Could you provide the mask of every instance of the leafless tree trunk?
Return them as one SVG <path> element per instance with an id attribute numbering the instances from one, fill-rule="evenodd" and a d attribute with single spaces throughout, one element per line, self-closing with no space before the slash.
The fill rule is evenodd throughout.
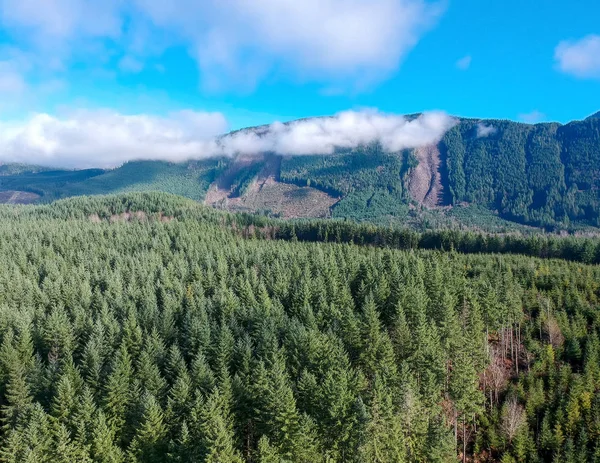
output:
<path id="1" fill-rule="evenodd" d="M 547 332 L 550 344 L 556 349 L 562 346 L 564 342 L 564 337 L 558 323 L 554 317 L 549 316 L 546 322 L 546 332 Z"/>
<path id="2" fill-rule="evenodd" d="M 466 440 L 467 442 L 466 435 L 466 418 L 464 415 L 463 420 L 463 463 L 466 463 Z"/>
<path id="3" fill-rule="evenodd" d="M 516 398 L 510 398 L 505 404 L 502 411 L 501 429 L 510 444 L 521 428 L 525 423 L 525 415 L 523 407 L 518 402 Z"/>

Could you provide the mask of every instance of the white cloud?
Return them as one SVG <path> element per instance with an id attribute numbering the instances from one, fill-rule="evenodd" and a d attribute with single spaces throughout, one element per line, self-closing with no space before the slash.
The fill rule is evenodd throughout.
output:
<path id="1" fill-rule="evenodd" d="M 333 117 L 310 119 L 284 124 L 276 122 L 260 131 L 247 130 L 220 137 L 215 137 L 226 130 L 226 119 L 219 113 L 178 112 L 165 117 L 143 115 L 131 116 L 105 111 L 79 112 L 63 118 L 39 114 L 22 123 L 0 123 L 0 162 L 20 162 L 59 167 L 109 167 L 119 165 L 129 160 L 141 159 L 179 161 L 224 156 L 249 156 L 267 152 L 290 155 L 327 154 L 338 148 L 351 148 L 379 141 L 387 151 L 393 152 L 437 143 L 457 121 L 441 112 L 425 113 L 412 121 L 400 116 L 382 114 L 375 111 L 343 112 Z"/>
<path id="2" fill-rule="evenodd" d="M 130 116 L 107 111 L 78 112 L 62 119 L 45 114 L 38 114 L 23 123 L 0 123 L 0 160 L 4 162 L 19 162 L 49 166 L 82 168 L 89 167 L 112 167 L 132 159 L 161 159 L 179 161 L 205 154 L 210 139 L 226 130 L 227 124 L 222 114 L 185 111 L 174 113 L 165 118 L 145 115 Z"/>
<path id="3" fill-rule="evenodd" d="M 302 120 L 286 124 L 278 123 L 271 124 L 265 133 L 258 133 L 254 131 L 244 131 L 238 132 L 219 141 L 223 154 L 230 156 L 239 155 L 249 155 L 264 152 L 272 152 L 283 155 L 331 154 L 338 148 L 351 148 L 379 141 L 385 150 L 391 152 L 438 143 L 446 132 L 457 123 L 454 119 L 441 112 L 426 113 L 413 120 L 409 120 L 401 116 L 383 114 L 375 111 L 364 111 L 360 112 L 346 111 L 333 117 Z"/>
<path id="4" fill-rule="evenodd" d="M 563 41 L 555 48 L 555 57 L 558 67 L 561 71 L 575 76 L 581 78 L 600 78 L 600 35 L 590 35 L 578 41 Z"/>
<path id="5" fill-rule="evenodd" d="M 44 98 L 50 95 L 58 93 L 66 88 L 67 84 L 64 80 L 55 78 L 49 78 L 37 76 L 37 79 L 32 79 L 30 70 L 33 66 L 27 55 L 16 52 L 10 49 L 0 48 L 0 112 L 4 113 L 8 112 L 17 111 L 21 113 L 27 108 Z"/>
<path id="6" fill-rule="evenodd" d="M 122 18 L 120 13 L 125 4 L 124 0 L 24 0 L 0 0 L 0 9 L 2 13 L 0 20 L 5 27 L 35 32 L 30 39 L 37 40 L 40 45 L 49 40 L 55 44 L 55 40 L 69 40 L 76 37 L 116 37 L 120 35 L 122 28 Z"/>
<path id="7" fill-rule="evenodd" d="M 484 123 L 478 123 L 477 128 L 477 138 L 484 138 L 489 136 L 497 132 L 497 128 L 491 125 L 488 125 Z"/>
<path id="8" fill-rule="evenodd" d="M 131 56 L 124 56 L 119 62 L 119 66 L 120 70 L 126 73 L 137 73 L 141 72 L 144 68 L 144 64 L 142 62 Z"/>
<path id="9" fill-rule="evenodd" d="M 168 30 L 179 29 L 194 46 L 202 73 L 219 80 L 239 82 L 240 78 L 258 79 L 273 68 L 296 71 L 299 76 L 315 79 L 374 80 L 384 77 L 397 68 L 400 62 L 440 13 L 441 8 L 423 0 L 269 0 L 214 0 L 199 2 L 176 0 L 167 5 L 161 0 L 138 0 L 142 10 L 147 13 L 155 25 Z"/>
<path id="10" fill-rule="evenodd" d="M 47 53 L 69 55 L 64 49 L 82 47 L 82 42 L 110 40 L 126 54 L 130 52 L 141 58 L 146 54 L 160 54 L 168 46 L 187 46 L 199 65 L 203 84 L 208 87 L 224 86 L 251 87 L 267 75 L 294 75 L 297 80 L 310 80 L 328 84 L 341 82 L 344 86 L 361 87 L 385 78 L 397 69 L 403 59 L 441 14 L 443 1 L 419 0 L 134 0 L 0 0 L 0 10 L 6 12 L 0 20 L 9 30 L 20 32 L 22 37 L 38 37 L 37 43 Z"/>
<path id="11" fill-rule="evenodd" d="M 535 110 L 529 113 L 520 114 L 519 116 L 519 120 L 526 123 L 531 124 L 535 124 L 543 121 L 546 119 L 546 115 L 538 110 Z"/>
<path id="12" fill-rule="evenodd" d="M 469 55 L 459 59 L 456 63 L 456 67 L 461 70 L 468 70 L 471 65 L 472 61 L 472 57 Z"/>

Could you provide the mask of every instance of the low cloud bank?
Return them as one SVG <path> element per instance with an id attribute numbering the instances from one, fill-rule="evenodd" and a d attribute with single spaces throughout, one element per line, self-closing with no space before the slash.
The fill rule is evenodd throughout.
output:
<path id="1" fill-rule="evenodd" d="M 222 153 L 227 156 L 246 155 L 263 152 L 272 152 L 283 155 L 300 155 L 331 154 L 338 148 L 352 148 L 379 141 L 385 150 L 391 152 L 433 144 L 439 142 L 446 132 L 456 124 L 455 120 L 444 113 L 434 112 L 424 114 L 412 121 L 401 116 L 387 115 L 376 112 L 360 112 L 346 111 L 329 118 L 318 118 L 298 121 L 287 124 L 275 123 L 263 134 L 252 131 L 243 131 L 223 138 L 219 143 Z"/>
<path id="2" fill-rule="evenodd" d="M 277 122 L 261 130 L 246 130 L 219 137 L 227 130 L 227 122 L 223 114 L 186 111 L 177 112 L 164 117 L 144 115 L 125 115 L 104 111 L 78 113 L 66 118 L 59 118 L 45 114 L 39 114 L 22 123 L 0 123 L 0 162 L 15 162 L 55 167 L 81 168 L 98 167 L 105 168 L 114 167 L 131 160 L 162 160 L 176 162 L 194 159 L 222 157 L 250 156 L 266 152 L 289 155 L 331 154 L 338 148 L 353 148 L 379 141 L 386 151 L 393 152 L 437 143 L 458 122 L 443 112 L 426 113 L 412 120 L 400 116 L 383 114 L 375 111 L 346 111 L 332 117 L 308 119 L 284 124 Z"/>
<path id="3" fill-rule="evenodd" d="M 495 126 L 488 125 L 484 123 L 479 123 L 477 126 L 477 138 L 484 138 L 489 136 L 492 135 L 497 132 L 497 128 L 493 127 Z"/>

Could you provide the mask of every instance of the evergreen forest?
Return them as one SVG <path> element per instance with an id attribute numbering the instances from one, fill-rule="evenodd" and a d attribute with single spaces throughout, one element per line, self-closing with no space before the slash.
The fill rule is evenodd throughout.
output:
<path id="1" fill-rule="evenodd" d="M 0 206 L 0 462 L 278 463 L 541 462 L 565 463 L 600 462 L 600 276 L 598 240 L 591 238 L 508 237 L 457 232 L 423 234 L 335 221 L 284 222 L 257 216 L 216 211 L 191 200 L 162 193 L 130 193 L 126 195 L 70 198 L 44 206 Z"/>

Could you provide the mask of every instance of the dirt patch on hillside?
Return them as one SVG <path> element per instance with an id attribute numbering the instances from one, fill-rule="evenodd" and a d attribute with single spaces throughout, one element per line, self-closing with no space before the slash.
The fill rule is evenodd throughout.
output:
<path id="1" fill-rule="evenodd" d="M 226 189 L 219 188 L 218 183 L 214 183 L 210 185 L 210 186 L 205 196 L 205 201 L 204 199 L 205 204 L 210 205 L 218 205 L 225 204 L 230 194 L 230 190 Z"/>
<path id="2" fill-rule="evenodd" d="M 442 205 L 443 191 L 440 170 L 440 152 L 437 146 L 433 145 L 415 149 L 414 154 L 419 164 L 409 173 L 408 186 L 412 198 L 424 206 L 430 208 Z"/>
<path id="3" fill-rule="evenodd" d="M 243 198 L 229 199 L 228 209 L 244 211 L 268 211 L 286 218 L 322 218 L 329 217 L 331 208 L 338 200 L 319 190 L 308 187 L 299 187 L 295 185 L 277 182 L 272 178 L 268 178 L 261 182 L 256 181 Z"/>
<path id="4" fill-rule="evenodd" d="M 211 205 L 225 206 L 229 197 L 232 193 L 232 185 L 234 180 L 240 171 L 247 168 L 255 162 L 259 162 L 261 158 L 252 157 L 236 159 L 216 181 L 211 184 L 205 196 L 204 204 Z"/>
<path id="5" fill-rule="evenodd" d="M 22 191 L 4 191 L 0 192 L 0 204 L 32 204 L 40 198 L 40 195 L 33 193 Z"/>
<path id="6" fill-rule="evenodd" d="M 297 186 L 280 182 L 281 157 L 272 155 L 268 155 L 260 159 L 238 160 L 215 182 L 211 186 L 206 194 L 205 203 L 220 208 L 236 211 L 256 212 L 261 211 L 280 215 L 286 218 L 298 218 L 329 217 L 331 207 L 339 200 L 315 188 Z M 239 173 L 241 169 L 248 168 L 252 162 L 264 162 L 264 165 L 242 197 L 232 197 L 232 180 Z"/>

